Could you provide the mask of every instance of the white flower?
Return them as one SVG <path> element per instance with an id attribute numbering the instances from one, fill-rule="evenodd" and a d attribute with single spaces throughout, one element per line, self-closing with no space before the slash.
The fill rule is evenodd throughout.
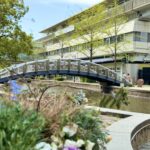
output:
<path id="1" fill-rule="evenodd" d="M 50 144 L 43 142 L 39 142 L 41 143 L 36 144 L 35 149 L 38 150 L 52 150 L 52 146 L 51 148 Z"/>
<path id="2" fill-rule="evenodd" d="M 58 144 L 60 141 L 61 140 L 57 137 L 53 135 L 52 134 L 51 138 L 54 143 Z"/>
<path id="3" fill-rule="evenodd" d="M 80 140 L 77 140 L 77 147 L 79 147 L 79 148 L 83 146 L 85 143 L 82 139 L 78 139 Z"/>
<path id="4" fill-rule="evenodd" d="M 61 139 L 53 135 L 52 134 L 51 138 L 54 144 L 55 143 L 58 147 L 58 148 L 62 148 L 63 147 L 63 143 Z"/>
<path id="5" fill-rule="evenodd" d="M 52 149 L 53 150 L 58 150 L 58 149 L 57 145 L 53 142 L 51 143 Z"/>
<path id="6" fill-rule="evenodd" d="M 68 147 L 73 146 L 77 147 L 77 143 L 75 141 L 71 140 L 66 140 L 64 146 L 64 147 Z"/>
<path id="7" fill-rule="evenodd" d="M 88 140 L 87 139 L 86 150 L 92 150 L 95 144 L 95 143 L 92 142 Z"/>
<path id="8" fill-rule="evenodd" d="M 69 137 L 71 137 L 75 135 L 77 133 L 78 125 L 74 124 L 69 124 L 71 125 L 68 125 L 64 127 L 63 128 L 63 132 L 67 134 L 68 134 Z"/>
<path id="9" fill-rule="evenodd" d="M 86 103 L 88 102 L 88 99 L 86 98 L 85 97 L 83 101 Z"/>

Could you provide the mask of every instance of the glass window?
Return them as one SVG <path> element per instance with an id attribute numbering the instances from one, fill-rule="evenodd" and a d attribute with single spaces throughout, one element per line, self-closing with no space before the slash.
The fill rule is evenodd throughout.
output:
<path id="1" fill-rule="evenodd" d="M 144 32 L 135 32 L 134 35 L 134 41 L 143 42 L 147 42 L 148 38 L 148 33 Z"/>
<path id="2" fill-rule="evenodd" d="M 141 36 L 141 33 L 139 32 L 135 32 L 134 35 L 134 41 L 140 41 L 141 37 L 140 39 Z"/>
<path id="3" fill-rule="evenodd" d="M 148 33 L 148 37 L 147 42 L 150 42 L 150 33 Z"/>
<path id="4" fill-rule="evenodd" d="M 144 32 L 141 32 L 141 42 L 147 42 L 148 33 Z"/>
<path id="5" fill-rule="evenodd" d="M 115 43 L 116 38 L 117 37 L 114 36 L 110 37 L 110 44 Z"/>
<path id="6" fill-rule="evenodd" d="M 117 42 L 122 42 L 124 39 L 124 35 L 122 34 L 121 36 L 120 34 L 117 38 Z"/>
<path id="7" fill-rule="evenodd" d="M 110 44 L 110 38 L 105 38 L 104 40 L 104 44 Z"/>

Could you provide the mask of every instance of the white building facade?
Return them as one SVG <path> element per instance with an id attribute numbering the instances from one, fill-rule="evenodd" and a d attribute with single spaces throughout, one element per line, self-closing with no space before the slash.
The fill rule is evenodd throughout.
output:
<path id="1" fill-rule="evenodd" d="M 117 59 L 117 70 L 121 75 L 124 73 L 130 73 L 135 83 L 138 78 L 145 78 L 146 83 L 150 84 L 150 78 L 148 72 L 150 72 L 150 0 L 120 0 L 120 2 L 128 16 L 129 16 L 129 20 L 124 26 L 122 30 L 118 36 L 120 39 L 124 37 L 129 41 L 125 44 L 121 44 L 120 50 L 118 52 L 122 56 Z M 57 24 L 40 32 L 45 34 L 45 36 L 37 41 L 41 42 L 44 46 L 46 51 L 40 55 L 44 55 L 48 58 L 53 59 L 60 58 L 64 58 L 83 59 L 88 61 L 88 58 L 82 53 L 77 49 L 86 49 L 89 45 L 83 39 L 79 37 L 74 39 L 70 38 L 71 34 L 75 31 L 75 25 L 66 23 L 72 19 L 76 16 L 81 15 L 85 12 L 82 12 L 61 22 Z M 109 51 L 105 51 L 106 48 L 101 46 L 97 47 L 93 57 L 93 62 L 102 64 L 114 70 L 114 59 L 112 55 Z M 104 41 L 112 43 L 115 37 L 113 36 L 109 37 L 104 37 Z M 122 54 L 122 53 L 128 56 L 126 59 Z M 65 35 L 60 41 L 59 37 Z M 143 73 L 146 68 L 145 75 Z"/>

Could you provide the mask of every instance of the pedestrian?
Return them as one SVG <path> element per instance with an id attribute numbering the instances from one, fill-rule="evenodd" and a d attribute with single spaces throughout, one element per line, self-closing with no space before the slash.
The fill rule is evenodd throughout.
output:
<path id="1" fill-rule="evenodd" d="M 129 73 L 128 73 L 126 77 L 126 78 L 128 81 L 128 82 L 132 84 L 132 79 Z"/>
<path id="2" fill-rule="evenodd" d="M 126 73 L 123 73 L 123 78 L 126 79 L 127 79 L 127 77 Z"/>

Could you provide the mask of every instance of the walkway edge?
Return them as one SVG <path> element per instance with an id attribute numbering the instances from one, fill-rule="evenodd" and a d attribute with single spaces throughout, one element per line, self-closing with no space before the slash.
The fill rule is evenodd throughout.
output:
<path id="1" fill-rule="evenodd" d="M 150 116 L 149 114 L 135 113 L 126 111 L 122 111 L 113 109 L 100 108 L 98 107 L 86 106 L 86 108 L 89 108 L 99 110 L 102 112 L 106 112 L 111 113 L 111 112 L 115 114 L 120 114 L 129 116 L 131 116 L 124 119 L 122 119 L 112 124 L 112 125 L 107 128 L 109 133 L 112 137 L 112 141 L 111 141 L 106 145 L 107 149 L 108 150 L 133 150 L 133 148 L 131 144 L 131 135 L 134 129 L 140 124 L 146 121 L 146 120 L 150 120 Z"/>

